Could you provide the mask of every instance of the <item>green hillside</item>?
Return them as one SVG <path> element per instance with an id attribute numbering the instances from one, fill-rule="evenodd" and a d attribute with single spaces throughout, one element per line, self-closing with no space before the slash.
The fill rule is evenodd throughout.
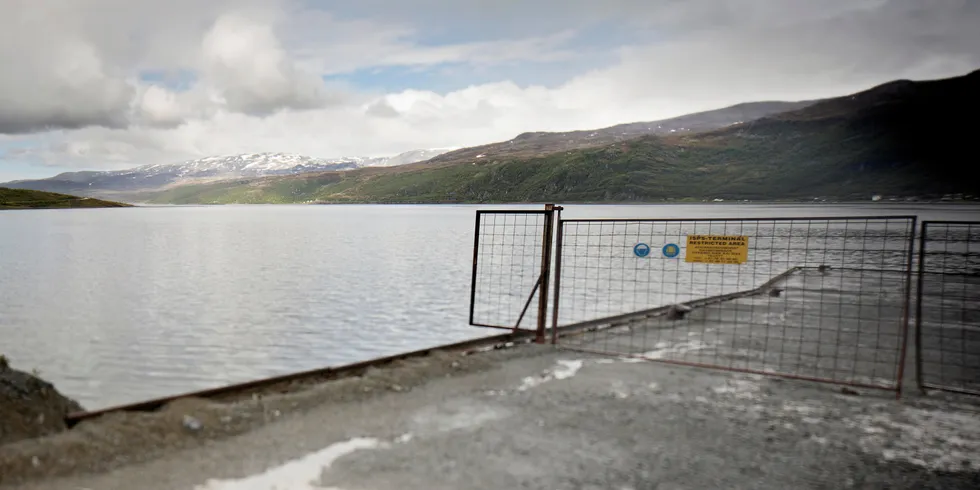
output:
<path id="1" fill-rule="evenodd" d="M 946 194 L 980 195 L 980 172 L 974 153 L 971 121 L 980 109 L 980 71 L 953 79 L 923 82 L 896 81 L 858 94 L 822 101 L 805 108 L 714 131 L 680 136 L 648 136 L 599 147 L 517 158 L 489 153 L 484 158 L 448 163 L 423 163 L 393 168 L 323 173 L 185 186 L 146 196 L 151 203 L 186 203 L 387 202 L 614 202 L 704 199 L 798 200 L 819 197 L 830 199 L 868 199 L 873 195 L 936 198 Z"/>
<path id="2" fill-rule="evenodd" d="M 22 189 L 13 189 L 0 187 L 0 209 L 37 209 L 60 208 L 94 208 L 117 207 L 129 207 L 130 205 L 121 203 L 55 193 Z"/>

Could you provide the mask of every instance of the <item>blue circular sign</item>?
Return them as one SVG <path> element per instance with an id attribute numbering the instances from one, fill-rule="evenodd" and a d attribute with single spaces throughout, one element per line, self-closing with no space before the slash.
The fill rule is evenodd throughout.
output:
<path id="1" fill-rule="evenodd" d="M 664 246 L 662 250 L 663 255 L 668 258 L 674 258 L 678 256 L 680 252 L 680 247 L 675 244 L 671 243 Z"/>
<path id="2" fill-rule="evenodd" d="M 645 257 L 649 255 L 650 251 L 650 246 L 644 243 L 637 243 L 633 248 L 634 254 L 638 257 Z"/>

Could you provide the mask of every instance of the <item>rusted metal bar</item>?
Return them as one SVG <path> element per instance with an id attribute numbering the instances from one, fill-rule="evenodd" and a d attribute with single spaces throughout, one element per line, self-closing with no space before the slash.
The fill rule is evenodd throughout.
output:
<path id="1" fill-rule="evenodd" d="M 539 302 L 538 307 L 538 315 L 535 341 L 538 343 L 544 343 L 545 339 L 545 331 L 547 327 L 548 299 L 552 246 L 554 211 L 554 204 L 545 204 L 545 220 L 542 239 L 541 272 L 539 279 L 540 286 L 538 293 Z"/>
<path id="2" fill-rule="evenodd" d="M 552 310 L 552 321 L 551 338 L 552 344 L 558 345 L 558 337 L 559 308 L 560 298 L 561 272 L 562 251 L 563 229 L 561 215 L 562 207 L 559 206 L 555 208 L 557 213 L 557 229 L 555 242 L 554 273 L 555 278 L 554 287 L 554 296 Z"/>
<path id="3" fill-rule="evenodd" d="M 474 322 L 477 283 L 478 265 L 480 238 L 481 216 L 482 212 L 478 210 L 476 213 L 473 252 L 472 269 L 471 286 L 469 312 L 469 322 L 472 326 Z"/>
<path id="4" fill-rule="evenodd" d="M 311 381 L 324 382 L 359 375 L 369 368 L 387 365 L 397 361 L 428 356 L 436 352 L 458 352 L 467 353 L 514 344 L 529 343 L 537 337 L 537 331 L 525 329 L 494 336 L 468 340 L 339 366 L 331 366 L 223 386 L 162 397 L 90 411 L 69 413 L 65 418 L 67 425 L 71 427 L 84 420 L 95 418 L 109 413 L 130 411 L 135 412 L 154 411 L 178 399 L 187 398 L 213 398 L 266 388 L 279 384 L 302 381 Z M 484 327 L 512 330 L 511 328 L 488 325 L 477 325 Z"/>
<path id="5" fill-rule="evenodd" d="M 892 390 L 895 388 L 889 386 L 866 383 L 844 381 L 786 373 L 746 368 L 736 368 L 720 365 L 670 359 L 658 358 L 655 361 L 669 364 L 734 372 L 763 375 L 781 378 L 855 387 L 882 390 Z M 576 351 L 601 355 L 650 360 L 641 354 L 635 354 L 616 352 L 611 352 L 586 348 L 575 348 Z"/>
<path id="6" fill-rule="evenodd" d="M 523 331 L 521 332 L 530 331 L 535 331 L 531 329 L 526 329 L 516 328 L 512 326 L 503 326 L 488 324 L 481 323 L 480 322 L 469 324 L 472 326 L 485 328 L 489 328 L 502 330 L 515 331 Z"/>
<path id="7" fill-rule="evenodd" d="M 901 325 L 902 337 L 897 369 L 896 384 L 896 399 L 900 399 L 902 394 L 905 365 L 907 353 L 911 295 L 912 279 L 912 274 L 915 252 L 915 243 L 917 227 L 917 217 L 913 217 L 911 221 L 910 228 L 905 275 L 905 286 Z"/>
<path id="8" fill-rule="evenodd" d="M 535 294 L 539 290 L 542 280 L 540 275 L 525 302 L 521 312 L 513 329 L 518 330 L 521 322 L 527 311 Z"/>
<path id="9" fill-rule="evenodd" d="M 888 220 L 913 219 L 918 217 L 914 215 L 886 215 L 884 216 L 828 216 L 806 217 L 773 217 L 775 218 L 760 217 L 734 218 L 736 220 L 742 222 L 805 221 L 823 220 L 836 221 L 845 221 L 852 220 L 865 221 Z M 591 222 L 598 223 L 632 222 L 638 221 L 637 218 L 586 218 L 582 219 L 571 219 L 563 220 L 567 223 L 587 223 Z M 729 218 L 719 217 L 717 218 L 701 218 L 697 219 L 685 218 L 658 218 L 648 221 L 665 222 L 722 222 L 733 221 L 733 218 Z M 952 222 L 942 222 L 930 221 L 933 223 L 954 223 Z"/>
<path id="10" fill-rule="evenodd" d="M 980 390 L 973 390 L 964 388 L 960 388 L 943 386 L 944 387 L 935 387 L 934 389 L 940 390 L 944 392 L 959 394 L 975 396 L 980 396 Z"/>
<path id="11" fill-rule="evenodd" d="M 924 220 L 921 225 L 921 230 L 919 244 L 916 302 L 915 338 L 916 352 L 916 379 L 919 390 L 924 394 L 926 390 L 923 374 L 923 346 L 922 329 L 924 274 L 925 253 L 926 249 L 926 240 L 929 222 Z"/>
<path id="12" fill-rule="evenodd" d="M 175 400 L 183 398 L 211 398 L 270 387 L 278 384 L 309 380 L 326 381 L 359 375 L 369 368 L 387 365 L 397 361 L 428 356 L 438 351 L 460 351 L 467 352 L 509 343 L 525 343 L 532 340 L 537 333 L 529 330 L 470 340 L 423 349 L 340 366 L 334 366 L 293 373 L 240 383 L 163 397 L 91 411 L 70 413 L 65 418 L 67 425 L 72 426 L 84 420 L 115 412 L 126 411 L 151 411 L 156 410 Z"/>

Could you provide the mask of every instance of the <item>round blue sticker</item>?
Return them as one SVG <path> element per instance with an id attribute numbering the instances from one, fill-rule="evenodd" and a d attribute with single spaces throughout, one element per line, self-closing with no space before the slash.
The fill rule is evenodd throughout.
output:
<path id="1" fill-rule="evenodd" d="M 633 248 L 634 254 L 638 257 L 646 257 L 650 252 L 650 246 L 644 243 L 637 243 Z"/>
<path id="2" fill-rule="evenodd" d="M 678 256 L 680 252 L 679 246 L 671 243 L 664 246 L 662 250 L 663 255 L 668 258 L 674 258 Z"/>

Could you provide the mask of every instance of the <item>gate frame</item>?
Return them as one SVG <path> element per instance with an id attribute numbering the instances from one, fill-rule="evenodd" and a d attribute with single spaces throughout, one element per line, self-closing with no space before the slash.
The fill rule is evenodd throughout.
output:
<path id="1" fill-rule="evenodd" d="M 559 331 L 574 333 L 596 325 L 610 323 L 610 327 L 630 321 L 626 317 L 637 316 L 641 317 L 666 307 L 661 307 L 650 310 L 578 322 L 562 326 L 558 326 L 562 251 L 565 223 L 578 223 L 655 222 L 659 223 L 680 222 L 700 222 L 763 221 L 782 222 L 802 221 L 895 220 L 908 220 L 909 226 L 904 271 L 895 271 L 905 276 L 905 287 L 903 303 L 899 326 L 901 338 L 897 362 L 894 386 L 887 387 L 821 378 L 758 370 L 733 368 L 699 363 L 665 359 L 647 359 L 655 362 L 761 375 L 790 379 L 796 379 L 835 385 L 871 388 L 895 392 L 898 400 L 902 396 L 908 347 L 914 262 L 919 219 L 917 215 L 871 215 L 867 216 L 811 216 L 789 217 L 711 218 L 605 218 L 559 219 L 557 229 L 556 246 L 554 296 L 551 343 L 559 347 Z M 611 353 L 599 353 L 607 355 Z"/>
<path id="2" fill-rule="evenodd" d="M 526 331 L 530 330 L 520 328 L 520 324 L 524 317 L 535 294 L 538 293 L 538 311 L 535 330 L 535 343 L 544 344 L 546 331 L 554 231 L 555 212 L 559 217 L 563 207 L 548 203 L 543 210 L 526 210 L 522 209 L 512 210 L 496 209 L 486 210 L 476 209 L 471 282 L 470 289 L 469 325 L 479 327 L 509 330 L 513 332 Z M 526 300 L 515 325 L 511 326 L 484 324 L 475 322 L 475 310 L 480 242 L 481 221 L 484 214 L 544 215 L 544 221 L 541 239 L 541 259 L 539 275 Z"/>
<path id="3" fill-rule="evenodd" d="M 933 390 L 951 393 L 980 396 L 980 390 L 972 390 L 927 383 L 924 378 L 922 345 L 923 339 L 922 315 L 924 278 L 926 273 L 925 264 L 928 225 L 963 225 L 980 227 L 980 221 L 960 220 L 922 220 L 919 231 L 918 261 L 917 274 L 915 329 L 915 341 L 916 351 L 915 360 L 917 385 L 921 393 L 926 394 L 928 390 Z M 969 235 L 966 240 L 969 245 Z M 945 275 L 945 271 L 938 274 Z"/>

